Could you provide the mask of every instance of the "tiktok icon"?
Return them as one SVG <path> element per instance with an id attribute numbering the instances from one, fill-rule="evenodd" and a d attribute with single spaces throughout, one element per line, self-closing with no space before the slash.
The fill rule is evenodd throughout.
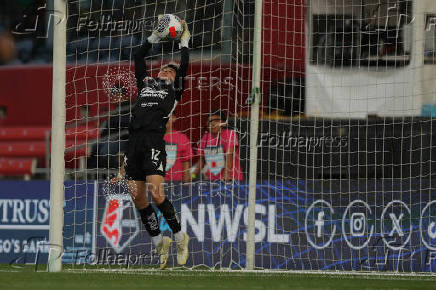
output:
<path id="1" fill-rule="evenodd" d="M 435 200 L 428 203 L 424 208 L 421 213 L 420 222 L 420 227 L 421 239 L 423 243 L 428 249 L 432 251 L 436 251 L 436 200 Z"/>

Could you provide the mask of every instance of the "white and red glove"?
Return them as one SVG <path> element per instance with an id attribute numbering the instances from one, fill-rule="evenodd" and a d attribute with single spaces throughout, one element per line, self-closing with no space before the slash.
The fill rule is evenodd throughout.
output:
<path id="1" fill-rule="evenodd" d="M 150 36 L 147 38 L 149 43 L 157 43 L 162 40 L 162 39 L 157 32 L 156 28 L 155 28 Z M 158 16 L 158 23 L 159 21 L 162 17 L 164 15 L 160 14 Z"/>
<path id="2" fill-rule="evenodd" d="M 189 48 L 189 43 L 191 36 L 187 23 L 183 19 L 183 32 L 180 38 L 179 48 L 180 48 L 184 47 Z"/>

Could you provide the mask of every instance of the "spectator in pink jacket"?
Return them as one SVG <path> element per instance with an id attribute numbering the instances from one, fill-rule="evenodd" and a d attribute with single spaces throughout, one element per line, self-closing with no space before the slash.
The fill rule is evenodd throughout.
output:
<path id="1" fill-rule="evenodd" d="M 243 180 L 243 176 L 240 165 L 238 136 L 234 130 L 227 128 L 227 117 L 225 113 L 219 110 L 211 113 L 208 118 L 208 122 L 209 132 L 204 135 L 201 140 L 198 149 L 199 160 L 198 165 L 194 173 L 197 175 L 201 172 L 205 171 L 205 177 L 212 181 L 217 180 L 230 181 L 234 180 L 239 181 Z"/>
<path id="2" fill-rule="evenodd" d="M 172 115 L 168 121 L 166 125 L 166 132 L 164 138 L 166 149 L 167 156 L 166 161 L 166 165 L 165 172 L 166 170 L 165 181 L 176 181 L 191 182 L 191 161 L 193 157 L 193 154 L 190 140 L 188 139 L 186 135 L 176 130 L 173 130 L 173 124 L 176 118 Z"/>

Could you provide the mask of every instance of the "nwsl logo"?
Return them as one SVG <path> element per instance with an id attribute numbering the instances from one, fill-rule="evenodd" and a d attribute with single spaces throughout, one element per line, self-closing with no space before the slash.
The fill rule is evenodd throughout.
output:
<path id="1" fill-rule="evenodd" d="M 113 195 L 107 200 L 100 229 L 101 233 L 116 252 L 119 253 L 123 251 L 125 247 L 129 245 L 139 232 L 139 227 L 137 213 L 131 201 L 130 196 L 126 195 Z"/>

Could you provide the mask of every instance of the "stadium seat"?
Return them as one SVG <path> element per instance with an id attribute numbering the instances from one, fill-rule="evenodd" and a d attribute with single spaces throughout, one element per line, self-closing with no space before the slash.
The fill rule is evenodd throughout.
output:
<path id="1" fill-rule="evenodd" d="M 44 167 L 49 160 L 47 154 L 51 149 L 51 144 L 46 142 L 50 136 L 51 127 L 6 127 L 0 129 L 0 157 L 2 160 L 0 175 L 32 175 L 35 171 L 36 165 Z M 67 128 L 65 132 L 65 160 L 67 168 L 79 168 L 85 162 L 88 150 L 93 139 L 98 138 L 99 132 L 98 128 L 95 123 L 90 123 L 72 128 Z M 32 160 L 32 172 L 30 172 L 30 160 Z"/>
<path id="2" fill-rule="evenodd" d="M 0 141 L 28 141 L 33 140 L 38 141 L 46 140 L 47 134 L 51 133 L 50 132 L 51 128 L 47 127 L 8 127 L 4 128 L 0 128 Z M 66 129 L 66 139 L 80 139 L 78 140 L 87 139 L 94 139 L 98 137 L 98 129 L 94 126 L 81 126 L 77 127 Z"/>
<path id="3" fill-rule="evenodd" d="M 46 146 L 47 146 L 45 141 L 15 141 L 11 142 L 0 142 L 0 157 L 45 157 L 46 153 Z M 65 146 L 65 150 L 66 154 L 72 154 L 76 157 L 86 155 L 87 148 L 86 143 L 81 140 L 76 142 L 76 140 L 67 140 Z"/>
<path id="4" fill-rule="evenodd" d="M 3 157 L 44 157 L 46 154 L 46 145 L 45 141 L 15 141 L 11 142 L 0 142 L 0 156 Z"/>
<path id="5" fill-rule="evenodd" d="M 0 128 L 0 141 L 11 141 L 15 140 L 16 141 L 21 140 L 19 141 L 36 140 L 45 140 L 46 136 L 50 131 L 50 127 L 7 127 L 5 128 Z"/>
<path id="6" fill-rule="evenodd" d="M 37 160 L 33 158 L 0 158 L 0 176 L 25 176 L 25 179 L 29 179 L 31 175 L 35 172 Z"/>

